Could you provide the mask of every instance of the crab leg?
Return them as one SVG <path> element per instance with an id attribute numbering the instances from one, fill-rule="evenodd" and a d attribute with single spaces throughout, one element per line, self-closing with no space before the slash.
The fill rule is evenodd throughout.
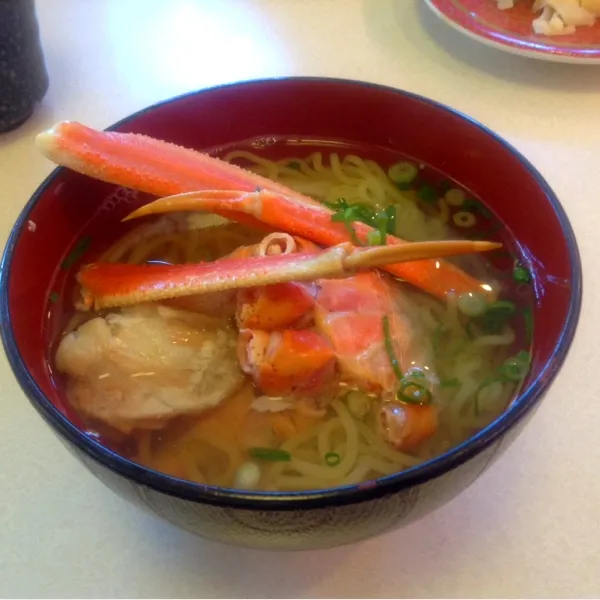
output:
<path id="1" fill-rule="evenodd" d="M 36 145 L 42 154 L 54 162 L 95 179 L 127 187 L 158 196 L 166 196 L 194 190 L 212 190 L 233 189 L 251 191 L 259 187 L 266 187 L 282 193 L 290 193 L 290 189 L 244 169 L 199 152 L 139 134 L 99 131 L 85 126 L 77 122 L 63 121 L 36 137 Z M 223 211 L 220 216 L 248 225 L 260 228 L 264 227 L 260 222 L 242 214 L 233 214 Z M 305 201 L 316 202 L 309 198 L 302 196 Z"/>
<path id="2" fill-rule="evenodd" d="M 36 145 L 47 158 L 59 164 L 96 179 L 128 187 L 159 196 L 166 196 L 194 190 L 211 190 L 230 189 L 250 191 L 260 188 L 297 196 L 306 202 L 318 204 L 310 198 L 294 192 L 287 187 L 239 167 L 197 151 L 181 147 L 175 144 L 138 134 L 94 130 L 77 122 L 63 121 L 37 136 Z"/>
<path id="3" fill-rule="evenodd" d="M 405 260 L 411 261 L 433 256 L 445 256 L 498 249 L 498 244 L 488 242 L 450 241 L 446 242 L 426 242 L 394 246 L 383 246 L 364 248 L 356 248 L 347 242 L 321 251 L 243 258 L 225 258 L 214 262 L 191 265 L 136 265 L 105 263 L 88 265 L 81 270 L 77 277 L 82 287 L 83 307 L 106 308 L 234 289 L 241 289 L 293 281 L 311 281 L 316 279 L 341 277 L 353 274 L 354 270 L 376 267 Z"/>
<path id="4" fill-rule="evenodd" d="M 199 190 L 213 190 L 155 205 L 144 214 L 174 210 L 206 210 L 249 225 L 268 224 L 278 230 L 284 229 L 323 245 L 332 245 L 352 240 L 349 232 L 339 223 L 331 222 L 332 211 L 313 200 L 282 185 L 210 156 L 138 134 L 98 131 L 75 122 L 62 122 L 36 137 L 36 144 L 45 156 L 57 163 L 100 180 L 126 186 L 158 196 L 166 196 Z M 441 299 L 450 291 L 461 293 L 477 290 L 486 291 L 481 282 L 451 264 L 439 261 L 419 262 L 389 265 L 386 270 Z M 359 239 L 364 240 L 372 227 L 357 222 L 354 226 Z M 388 235 L 388 244 L 402 244 L 402 240 Z M 239 192 L 251 192 L 257 189 L 264 190 L 259 194 L 244 194 Z M 220 192 L 215 190 L 238 190 L 234 192 Z"/>
<path id="5" fill-rule="evenodd" d="M 309 239 L 323 245 L 332 245 L 351 241 L 351 235 L 344 224 L 332 221 L 333 210 L 319 204 L 309 205 L 296 198 L 267 190 L 248 192 L 192 192 L 159 199 L 140 208 L 129 215 L 125 220 L 132 219 L 152 214 L 159 214 L 178 211 L 206 211 L 221 214 L 225 211 L 229 214 L 240 213 L 250 216 L 266 224 L 286 231 L 294 235 Z M 482 286 L 481 282 L 469 275 L 455 265 L 437 260 L 415 260 L 384 265 L 385 270 L 442 299 L 450 290 L 459 294 L 475 291 L 487 293 L 487 288 Z M 368 234 L 373 228 L 361 222 L 356 222 L 351 225 L 360 241 L 365 243 Z M 407 245 L 409 243 L 390 235 L 385 238 L 389 246 Z"/>

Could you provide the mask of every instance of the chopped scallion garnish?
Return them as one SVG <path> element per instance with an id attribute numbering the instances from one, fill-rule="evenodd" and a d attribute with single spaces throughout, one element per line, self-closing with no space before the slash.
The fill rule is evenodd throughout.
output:
<path id="1" fill-rule="evenodd" d="M 381 233 L 382 232 L 373 230 L 374 231 L 370 231 L 367 235 L 367 244 L 370 246 L 382 245 L 382 238 Z"/>
<path id="2" fill-rule="evenodd" d="M 527 376 L 531 362 L 531 354 L 525 350 L 521 350 L 514 356 L 507 358 L 503 364 L 499 368 L 496 374 L 483 380 L 478 389 L 478 391 L 496 382 L 504 383 L 509 382 L 520 382 Z"/>
<path id="3" fill-rule="evenodd" d="M 526 268 L 517 261 L 515 261 L 513 272 L 513 276 L 514 280 L 520 283 L 529 283 L 531 280 L 531 275 L 528 269 Z"/>
<path id="4" fill-rule="evenodd" d="M 389 318 L 386 314 L 382 319 L 384 339 L 384 346 L 394 373 L 399 380 L 403 380 L 403 374 L 398 360 L 394 351 L 390 328 Z"/>
<path id="5" fill-rule="evenodd" d="M 457 378 L 451 378 L 453 379 L 442 380 L 440 383 L 440 387 L 443 388 L 449 388 L 456 387 L 460 386 L 460 380 Z"/>
<path id="6" fill-rule="evenodd" d="M 487 209 L 484 204 L 472 198 L 466 198 L 466 199 L 462 207 L 466 210 L 470 210 L 478 213 L 485 218 L 489 219 L 492 217 L 492 213 Z"/>
<path id="7" fill-rule="evenodd" d="M 381 246 L 386 244 L 386 237 L 388 230 L 388 223 L 389 219 L 387 211 L 380 211 L 375 215 L 373 220 L 373 224 L 377 229 L 381 241 L 380 242 Z"/>
<path id="8" fill-rule="evenodd" d="M 404 381 L 398 393 L 398 399 L 411 404 L 430 404 L 432 399 L 431 392 L 422 385 L 413 381 Z"/>
<path id="9" fill-rule="evenodd" d="M 388 219 L 387 220 L 387 233 L 391 234 L 395 234 L 396 218 L 396 207 L 392 205 L 387 207 L 386 211 Z"/>
<path id="10" fill-rule="evenodd" d="M 272 462 L 287 462 L 291 461 L 291 454 L 287 451 L 275 448 L 261 447 L 253 447 L 248 450 L 251 457 L 261 460 Z"/>
<path id="11" fill-rule="evenodd" d="M 394 373 L 401 384 L 400 388 L 397 395 L 397 399 L 407 403 L 418 404 L 429 404 L 432 398 L 431 393 L 425 386 L 415 380 L 421 380 L 425 379 L 425 375 L 421 369 L 415 368 L 409 370 L 406 375 L 403 374 L 398 360 L 394 351 L 391 335 L 388 315 L 382 318 L 384 338 L 384 346 Z"/>
<path id="12" fill-rule="evenodd" d="M 350 205 L 345 199 L 341 198 L 334 202 L 326 205 L 336 212 L 330 217 L 333 222 L 342 222 L 350 235 L 353 244 L 357 245 L 362 245 L 352 224 L 357 221 L 363 222 L 370 225 L 374 217 L 374 212 L 368 207 L 358 204 Z"/>
<path id="13" fill-rule="evenodd" d="M 358 237 L 356 231 L 350 222 L 345 222 L 343 223 L 349 234 L 351 238 L 352 243 L 356 246 L 361 246 L 363 245 L 359 238 Z"/>
<path id="14" fill-rule="evenodd" d="M 531 358 L 529 352 L 521 351 L 513 357 L 508 358 L 500 368 L 500 374 L 509 381 L 521 381 L 526 375 L 529 369 Z"/>
<path id="15" fill-rule="evenodd" d="M 454 214 L 452 218 L 454 223 L 457 227 L 464 228 L 469 228 L 474 226 L 477 222 L 475 215 L 471 212 L 463 210 Z"/>
<path id="16" fill-rule="evenodd" d="M 337 466 L 341 461 L 341 457 L 338 453 L 334 452 L 329 452 L 325 454 L 324 459 L 327 465 L 331 467 Z"/>
<path id="17" fill-rule="evenodd" d="M 90 246 L 91 240 L 91 236 L 84 236 L 77 242 L 71 251 L 63 261 L 61 265 L 62 269 L 66 270 L 70 268 L 80 259 Z"/>
<path id="18" fill-rule="evenodd" d="M 438 194 L 434 187 L 428 184 L 425 184 L 417 190 L 417 194 L 418 198 L 427 203 L 432 204 L 437 203 L 438 199 Z"/>
<path id="19" fill-rule="evenodd" d="M 457 207 L 461 207 L 465 203 L 466 197 L 465 193 L 463 190 L 456 188 L 451 188 L 445 191 L 444 198 L 446 202 L 449 206 Z"/>
<path id="20" fill-rule="evenodd" d="M 516 305 L 510 301 L 498 301 L 491 304 L 481 318 L 481 325 L 485 334 L 495 334 L 500 333 L 503 331 L 511 317 L 516 313 Z"/>
<path id="21" fill-rule="evenodd" d="M 404 161 L 396 163 L 389 168 L 388 173 L 388 177 L 396 184 L 411 184 L 418 175 L 418 167 L 412 163 Z"/>

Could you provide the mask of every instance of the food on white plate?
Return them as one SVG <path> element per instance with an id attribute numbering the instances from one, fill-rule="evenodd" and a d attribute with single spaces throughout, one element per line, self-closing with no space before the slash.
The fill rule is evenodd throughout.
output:
<path id="1" fill-rule="evenodd" d="M 532 26 L 535 33 L 550 36 L 575 34 L 577 27 L 594 25 L 598 16 L 600 16 L 600 0 L 531 0 L 532 12 L 535 16 L 532 21 Z M 518 0 L 495 0 L 499 9 L 506 10 L 513 8 Z"/>

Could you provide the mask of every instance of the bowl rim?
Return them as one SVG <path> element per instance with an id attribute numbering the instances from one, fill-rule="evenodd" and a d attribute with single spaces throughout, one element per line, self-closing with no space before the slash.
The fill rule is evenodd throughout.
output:
<path id="1" fill-rule="evenodd" d="M 0 262 L 0 334 L 10 366 L 21 388 L 31 403 L 50 426 L 87 457 L 130 481 L 180 499 L 228 508 L 241 508 L 255 510 L 300 510 L 359 503 L 402 491 L 429 481 L 455 469 L 490 446 L 518 423 L 541 401 L 563 364 L 572 345 L 580 315 L 582 299 L 582 268 L 577 241 L 569 220 L 559 200 L 543 177 L 527 158 L 500 136 L 478 121 L 459 111 L 422 95 L 381 84 L 344 78 L 300 76 L 251 79 L 194 90 L 153 104 L 129 115 L 111 125 L 107 130 L 114 130 L 157 108 L 180 101 L 188 97 L 217 93 L 222 89 L 237 88 L 243 91 L 245 87 L 297 82 L 309 85 L 314 83 L 365 87 L 412 99 L 460 120 L 492 138 L 521 162 L 544 194 L 560 223 L 568 248 L 568 257 L 571 269 L 571 293 L 568 312 L 555 348 L 538 375 L 513 401 L 503 414 L 476 434 L 443 454 L 406 470 L 380 478 L 375 481 L 324 489 L 293 492 L 248 491 L 204 485 L 173 477 L 142 466 L 114 452 L 83 432 L 55 407 L 42 391 L 28 371 L 18 349 L 13 331 L 9 305 L 10 270 L 16 245 L 26 227 L 31 212 L 44 195 L 47 189 L 66 169 L 62 167 L 55 168 L 40 185 L 25 205 L 12 228 Z"/>

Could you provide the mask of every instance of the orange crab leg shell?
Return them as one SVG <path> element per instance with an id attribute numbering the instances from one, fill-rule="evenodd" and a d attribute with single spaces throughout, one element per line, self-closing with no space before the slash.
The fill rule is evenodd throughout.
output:
<path id="1" fill-rule="evenodd" d="M 309 197 L 299 194 L 280 184 L 204 153 L 140 134 L 96 130 L 74 121 L 62 121 L 36 137 L 36 146 L 46 157 L 56 163 L 99 180 L 128 187 L 157 196 L 167 196 L 191 191 L 232 189 L 252 192 L 257 189 L 269 189 L 275 192 L 294 195 L 308 203 L 318 204 Z"/>
<path id="2" fill-rule="evenodd" d="M 92 264 L 82 268 L 77 277 L 82 289 L 84 307 L 107 308 L 168 299 L 204 293 L 255 287 L 291 281 L 301 281 L 324 277 L 329 277 L 343 273 L 344 248 L 336 247 L 318 254 L 308 253 L 244 258 L 224 259 L 209 263 L 176 265 L 135 265 L 108 263 Z"/>
<path id="3" fill-rule="evenodd" d="M 251 376 L 257 386 L 265 393 L 272 396 L 289 394 L 296 389 L 310 389 L 324 384 L 334 376 L 335 353 L 325 338 L 311 330 L 285 330 L 271 333 L 244 329 L 240 331 L 239 347 L 240 362 L 244 371 Z"/>
<path id="4" fill-rule="evenodd" d="M 235 289 L 243 289 L 280 283 L 340 277 L 354 273 L 357 269 L 374 267 L 405 260 L 416 260 L 426 256 L 444 255 L 494 249 L 497 243 L 458 241 L 454 242 L 425 242 L 395 246 L 383 246 L 367 248 L 356 248 L 347 242 L 318 252 L 310 252 L 242 258 L 226 258 L 209 263 L 174 265 L 137 265 L 106 263 L 92 264 L 82 268 L 77 277 L 82 289 L 83 307 L 107 308 Z"/>
<path id="5" fill-rule="evenodd" d="M 248 215 L 270 226 L 327 246 L 352 241 L 352 237 L 344 224 L 331 221 L 333 211 L 325 206 L 305 203 L 295 198 L 266 190 L 250 193 L 234 191 L 216 196 L 211 192 L 194 192 L 160 199 L 142 207 L 130 214 L 126 219 L 132 219 L 151 214 L 158 214 L 176 211 L 189 211 L 202 210 L 219 214 L 225 209 L 231 214 L 240 213 Z M 471 276 L 458 267 L 450 263 L 438 260 L 419 260 L 419 261 L 394 264 L 388 264 L 383 268 L 392 274 L 441 299 L 445 298 L 448 292 L 462 293 L 478 291 L 485 294 L 489 291 L 483 286 L 483 282 Z M 365 242 L 368 234 L 373 228 L 363 223 L 357 222 L 352 225 L 360 241 Z M 387 246 L 397 246 L 409 243 L 388 234 L 387 239 Z M 494 248 L 501 247 L 497 243 Z"/>

